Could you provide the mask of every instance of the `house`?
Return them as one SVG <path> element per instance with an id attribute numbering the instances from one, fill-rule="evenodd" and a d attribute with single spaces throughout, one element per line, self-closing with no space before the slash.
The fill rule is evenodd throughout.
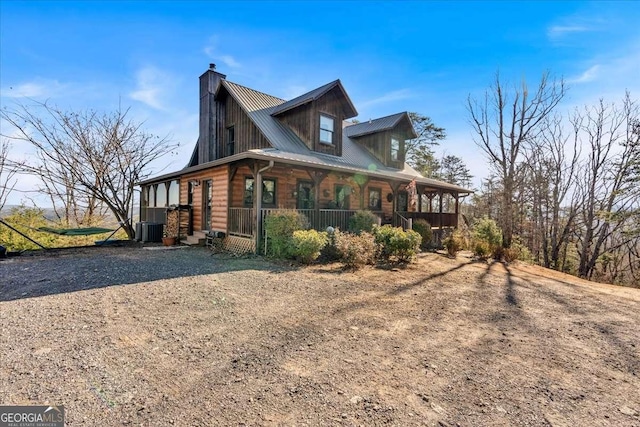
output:
<path id="1" fill-rule="evenodd" d="M 381 223 L 401 225 L 408 219 L 424 218 L 437 229 L 458 226 L 458 198 L 471 192 L 455 185 L 423 177 L 405 163 L 405 141 L 417 137 L 406 111 L 363 122 L 348 121 L 359 114 L 339 79 L 287 101 L 231 82 L 212 65 L 200 78 L 200 109 L 199 138 L 188 165 L 183 169 L 140 182 L 141 194 L 140 220 L 165 223 L 193 241 L 203 238 L 206 231 L 217 231 L 225 236 L 225 245 L 230 249 L 255 251 L 261 236 L 262 220 L 272 212 L 284 209 L 295 209 L 306 215 L 312 227 L 322 230 L 329 226 L 345 229 L 351 216 L 360 209 L 368 209 L 379 215 Z M 443 212 L 443 197 L 453 197 L 454 212 Z"/>

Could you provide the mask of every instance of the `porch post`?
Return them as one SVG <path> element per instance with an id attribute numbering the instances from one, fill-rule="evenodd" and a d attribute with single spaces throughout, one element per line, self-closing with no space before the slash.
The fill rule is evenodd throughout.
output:
<path id="1" fill-rule="evenodd" d="M 439 206 L 438 225 L 441 231 L 442 228 L 442 224 L 443 204 L 443 192 L 442 190 L 438 190 L 439 202 Z"/>
<path id="2" fill-rule="evenodd" d="M 459 194 L 457 193 L 453 194 L 452 192 L 452 196 L 454 196 L 455 200 L 455 219 L 454 224 L 455 228 L 458 228 L 459 208 Z"/>
<path id="3" fill-rule="evenodd" d="M 308 175 L 309 175 L 313 182 L 314 188 L 314 218 L 312 222 L 311 226 L 315 229 L 319 228 L 320 218 L 320 186 L 322 181 L 326 178 L 327 174 L 326 172 L 307 170 Z"/>
<path id="4" fill-rule="evenodd" d="M 362 182 L 363 183 L 358 183 L 359 188 L 360 192 L 360 208 L 361 210 L 365 209 L 365 196 L 364 191 L 365 193 L 365 188 L 369 181 L 368 177 L 367 179 Z"/>
<path id="5" fill-rule="evenodd" d="M 421 213 L 422 213 L 423 209 L 422 208 L 422 187 L 420 186 L 416 186 L 418 202 L 418 212 Z"/>

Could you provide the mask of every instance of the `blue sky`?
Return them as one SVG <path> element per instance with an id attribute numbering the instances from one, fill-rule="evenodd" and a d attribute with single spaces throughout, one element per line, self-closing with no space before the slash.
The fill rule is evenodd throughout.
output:
<path id="1" fill-rule="evenodd" d="M 180 168 L 186 163 L 197 138 L 198 77 L 213 61 L 230 80 L 282 98 L 289 99 L 339 77 L 360 114 L 362 121 L 402 111 L 414 111 L 430 116 L 436 124 L 446 128 L 449 136 L 436 151 L 463 157 L 475 177 L 476 186 L 487 173 L 487 165 L 478 148 L 474 145 L 465 107 L 467 96 L 481 97 L 499 69 L 502 80 L 518 83 L 524 78 L 533 86 L 545 69 L 569 82 L 570 90 L 562 108 L 567 109 L 603 98 L 613 101 L 620 99 L 628 89 L 636 99 L 640 93 L 640 2 L 550 2 L 363 2 L 256 2 L 124 2 L 19 1 L 3 0 L 0 4 L 0 104 L 4 107 L 24 98 L 47 99 L 61 107 L 107 110 L 129 105 L 134 118 L 145 121 L 146 129 L 158 135 L 170 134 L 181 146 L 177 154 L 154 165 L 159 172 Z M 29 155 L 26 147 L 15 146 L 12 151 L 16 157 Z M 33 179 L 21 176 L 20 189 L 32 188 Z M 23 195 L 16 193 L 11 201 L 18 203 Z"/>

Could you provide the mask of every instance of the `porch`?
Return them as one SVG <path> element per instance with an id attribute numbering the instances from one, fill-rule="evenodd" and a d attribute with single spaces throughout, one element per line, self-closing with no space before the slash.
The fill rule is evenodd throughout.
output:
<path id="1" fill-rule="evenodd" d="M 263 223 L 267 216 L 275 212 L 295 211 L 305 216 L 308 221 L 308 228 L 320 231 L 326 230 L 329 226 L 343 230 L 348 230 L 350 218 L 358 212 L 358 210 L 318 209 L 288 209 L 262 208 L 260 217 Z M 406 229 L 409 220 L 425 219 L 434 229 L 455 228 L 458 224 L 458 214 L 454 213 L 410 212 L 396 212 L 392 215 L 387 215 L 382 211 L 371 211 L 380 218 L 380 224 L 390 224 L 394 226 L 401 226 Z M 228 215 L 228 235 L 249 238 L 255 238 L 255 225 L 257 221 L 255 208 L 235 207 L 230 207 Z"/>

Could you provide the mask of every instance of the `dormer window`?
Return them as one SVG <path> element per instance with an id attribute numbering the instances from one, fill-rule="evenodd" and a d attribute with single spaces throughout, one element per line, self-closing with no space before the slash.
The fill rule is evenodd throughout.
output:
<path id="1" fill-rule="evenodd" d="M 320 115 L 320 121 L 319 140 L 321 143 L 330 145 L 333 144 L 334 122 L 333 118 L 324 115 Z"/>
<path id="2" fill-rule="evenodd" d="M 399 161 L 400 159 L 400 141 L 397 137 L 392 137 L 391 140 L 391 160 L 394 161 Z"/>

